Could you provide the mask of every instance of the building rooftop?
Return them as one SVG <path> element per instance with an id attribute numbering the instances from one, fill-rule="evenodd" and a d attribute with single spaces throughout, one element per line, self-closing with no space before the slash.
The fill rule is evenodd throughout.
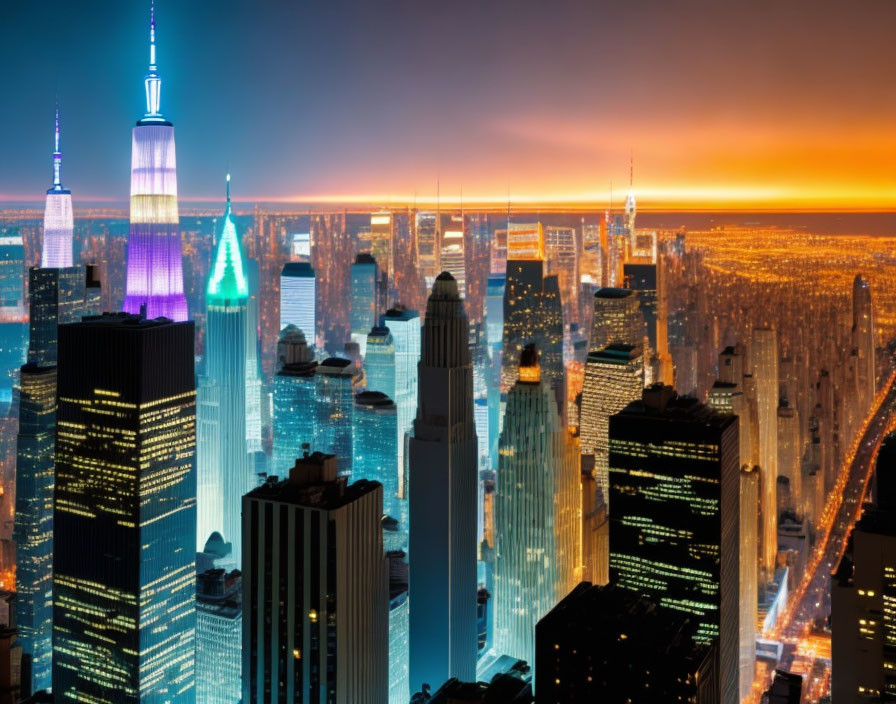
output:
<path id="1" fill-rule="evenodd" d="M 315 272 L 310 263 L 306 262 L 288 262 L 284 264 L 282 271 L 281 276 L 302 277 L 315 277 Z"/>
<path id="2" fill-rule="evenodd" d="M 359 392 L 355 396 L 355 404 L 359 406 L 374 407 L 384 409 L 396 409 L 395 404 L 387 394 L 379 391 L 368 391 Z"/>
<path id="3" fill-rule="evenodd" d="M 595 292 L 594 297 L 596 298 L 613 299 L 623 299 L 635 296 L 635 291 L 630 289 L 609 287 L 602 287 Z"/>
<path id="4" fill-rule="evenodd" d="M 587 359 L 588 362 L 598 362 L 612 364 L 625 364 L 641 356 L 642 352 L 640 347 L 619 343 L 613 343 L 601 349 L 589 352 Z"/>
<path id="5" fill-rule="evenodd" d="M 161 317 L 152 319 L 148 319 L 138 314 L 133 314 L 121 312 L 106 312 L 99 315 L 85 317 L 79 322 L 69 324 L 93 327 L 108 327 L 141 328 L 141 329 L 162 327 L 168 325 L 180 325 L 169 318 Z"/>
<path id="6" fill-rule="evenodd" d="M 618 414 L 622 416 L 641 416 L 680 422 L 699 422 L 709 426 L 723 428 L 737 421 L 737 416 L 720 413 L 691 396 L 679 396 L 672 387 L 657 383 L 645 388 L 642 393 L 642 399 L 631 403 Z"/>

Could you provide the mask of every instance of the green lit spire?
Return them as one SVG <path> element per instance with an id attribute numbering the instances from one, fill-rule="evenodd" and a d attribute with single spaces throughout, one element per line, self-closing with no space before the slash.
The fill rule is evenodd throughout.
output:
<path id="1" fill-rule="evenodd" d="M 227 300 L 248 299 L 248 284 L 244 271 L 240 245 L 231 211 L 230 186 L 230 174 L 227 174 L 227 198 L 222 230 L 209 280 L 207 291 L 207 300 L 208 304 L 219 303 Z"/>

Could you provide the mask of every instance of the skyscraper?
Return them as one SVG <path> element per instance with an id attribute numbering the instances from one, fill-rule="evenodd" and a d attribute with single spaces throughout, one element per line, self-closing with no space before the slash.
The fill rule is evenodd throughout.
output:
<path id="1" fill-rule="evenodd" d="M 381 319 L 381 324 L 389 328 L 393 340 L 395 359 L 395 391 L 390 396 L 395 402 L 397 410 L 397 426 L 399 458 L 399 497 L 407 500 L 408 454 L 408 436 L 411 431 L 417 410 L 418 392 L 418 366 L 421 356 L 421 323 L 418 311 L 398 306 L 389 309 Z"/>
<path id="2" fill-rule="evenodd" d="M 589 350 L 598 350 L 612 343 L 621 343 L 637 347 L 642 347 L 645 333 L 644 322 L 636 292 L 628 289 L 602 287 L 594 294 L 594 310 L 589 340 Z"/>
<path id="3" fill-rule="evenodd" d="M 314 443 L 317 416 L 316 409 L 317 394 L 315 373 L 317 364 L 302 332 L 295 325 L 288 325 L 283 329 L 278 343 L 277 368 L 273 383 L 273 438 L 272 473 L 285 472 L 302 454 L 302 445 Z"/>
<path id="4" fill-rule="evenodd" d="M 16 230 L 8 231 L 0 230 L 0 415 L 6 415 L 11 407 L 13 398 L 13 389 L 21 365 L 25 362 L 28 330 L 28 316 L 25 305 L 24 262 L 25 254 L 23 238 Z"/>
<path id="5" fill-rule="evenodd" d="M 410 482 L 410 680 L 412 692 L 425 683 L 435 687 L 452 676 L 470 682 L 476 675 L 477 636 L 476 619 L 477 579 L 476 568 L 477 442 L 473 418 L 472 365 L 468 342 L 468 324 L 455 279 L 446 271 L 437 277 L 428 301 L 422 336 L 417 414 L 409 452 Z"/>
<path id="6" fill-rule="evenodd" d="M 720 669 L 720 702 L 737 702 L 739 687 L 739 500 L 740 482 L 737 423 L 735 416 L 718 414 L 693 398 L 677 396 L 671 388 L 658 384 L 644 389 L 642 400 L 631 404 L 610 419 L 610 570 L 616 572 L 619 587 L 657 599 L 663 606 L 689 614 L 697 624 L 694 640 L 709 643 L 718 638 Z"/>
<path id="7" fill-rule="evenodd" d="M 419 212 L 415 215 L 417 259 L 419 268 L 427 289 L 431 288 L 440 270 L 440 256 L 441 248 L 439 215 L 435 212 Z"/>
<path id="8" fill-rule="evenodd" d="M 308 262 L 287 262 L 283 267 L 280 280 L 280 327 L 281 331 L 290 324 L 294 325 L 303 332 L 311 348 L 315 349 L 317 345 L 316 312 L 316 278 L 315 271 Z"/>
<path id="9" fill-rule="evenodd" d="M 150 25 L 150 53 L 149 72 L 145 78 L 146 112 L 132 130 L 132 145 L 130 207 L 130 230 L 128 249 L 126 294 L 122 309 L 130 313 L 140 313 L 142 309 L 148 319 L 164 316 L 175 321 L 186 321 L 188 316 L 183 284 L 181 240 L 178 211 L 175 142 L 173 125 L 160 113 L 161 77 L 157 74 L 154 5 Z"/>
<path id="10" fill-rule="evenodd" d="M 346 477 L 337 477 L 336 457 L 317 453 L 300 457 L 282 482 L 273 477 L 244 497 L 243 506 L 243 704 L 262 704 L 268 702 L 332 702 L 336 704 L 388 704 L 388 580 L 381 525 L 382 487 L 376 482 L 361 480 L 348 485 Z"/>
<path id="11" fill-rule="evenodd" d="M 466 299 L 465 237 L 466 231 L 464 214 L 450 216 L 450 224 L 441 235 L 440 269 L 451 272 L 457 282 L 460 297 Z"/>
<path id="12" fill-rule="evenodd" d="M 644 372 L 643 356 L 640 348 L 620 343 L 614 343 L 588 354 L 582 392 L 579 431 L 581 454 L 594 457 L 583 460 L 583 470 L 592 474 L 593 481 L 583 481 L 582 492 L 594 492 L 593 496 L 583 497 L 583 558 L 587 578 L 598 586 L 609 582 L 609 527 L 607 521 L 609 506 L 609 421 L 611 416 L 625 408 L 628 404 L 641 398 Z"/>
<path id="13" fill-rule="evenodd" d="M 369 253 L 359 253 L 351 266 L 350 279 L 350 304 L 351 308 L 350 327 L 351 340 L 360 344 L 362 357 L 366 354 L 366 342 L 368 331 L 377 323 L 379 296 L 379 274 L 376 260 Z"/>
<path id="14" fill-rule="evenodd" d="M 47 192 L 46 197 L 41 264 L 41 268 L 64 268 L 72 266 L 73 211 L 70 191 L 63 188 L 61 181 L 61 163 L 59 110 L 57 105 L 55 120 L 55 147 L 53 155 L 53 185 Z"/>
<path id="15" fill-rule="evenodd" d="M 194 324 L 145 319 L 122 313 L 94 317 L 60 328 L 54 525 L 53 628 L 53 692 L 57 701 L 132 704 L 148 701 L 194 702 L 195 567 L 196 527 Z"/>
<path id="16" fill-rule="evenodd" d="M 758 433 L 759 465 L 761 470 L 760 501 L 762 520 L 761 547 L 761 565 L 769 579 L 773 574 L 777 557 L 777 518 L 778 436 L 779 377 L 778 372 L 778 344 L 775 330 L 767 328 L 753 329 L 752 348 L 753 375 L 756 385 L 756 403 L 758 414 Z"/>
<path id="17" fill-rule="evenodd" d="M 740 615 L 739 627 L 740 631 L 739 679 L 740 685 L 739 697 L 742 701 L 749 693 L 753 682 L 756 663 L 756 646 L 758 611 L 758 569 L 759 547 L 758 525 L 760 480 L 758 467 L 743 465 L 740 471 Z"/>
<path id="18" fill-rule="evenodd" d="M 367 353 L 365 357 L 364 364 L 366 375 L 366 385 L 368 390 L 382 392 L 391 398 L 395 396 L 395 350 L 394 339 L 388 327 L 381 326 L 373 326 L 367 336 Z"/>
<path id="19" fill-rule="evenodd" d="M 499 443 L 499 464 L 495 497 L 495 537 L 496 545 L 494 615 L 494 640 L 496 652 L 533 663 L 535 655 L 535 625 L 581 578 L 579 454 L 576 445 L 564 426 L 552 393 L 542 382 L 535 347 L 531 344 L 524 351 L 519 368 L 519 381 L 509 390 L 504 424 Z"/>
<path id="20" fill-rule="evenodd" d="M 241 573 L 237 570 L 228 573 L 223 569 L 212 569 L 198 575 L 196 597 L 196 704 L 239 704 L 242 694 L 241 672 L 242 662 L 242 616 Z"/>
<path id="21" fill-rule="evenodd" d="M 201 551 L 208 537 L 215 531 L 221 532 L 226 540 L 233 544 L 235 561 L 239 564 L 240 534 L 241 525 L 239 513 L 242 497 L 253 484 L 246 440 L 246 363 L 247 339 L 250 335 L 254 338 L 255 331 L 248 328 L 248 282 L 244 271 L 242 254 L 230 203 L 230 182 L 228 176 L 226 205 L 221 233 L 214 256 L 206 291 L 206 321 L 205 368 L 198 385 L 197 414 L 198 451 L 197 456 L 197 551 Z"/>
<path id="22" fill-rule="evenodd" d="M 352 447 L 354 418 L 354 395 L 358 372 L 348 359 L 332 357 L 321 362 L 315 369 L 316 391 L 316 414 L 314 439 L 312 445 L 328 453 L 336 455 L 340 476 L 350 477 L 354 455 Z M 305 410 L 299 409 L 299 413 L 311 411 Z"/>
<path id="23" fill-rule="evenodd" d="M 364 391 L 355 395 L 353 433 L 353 443 L 354 461 L 352 467 L 353 479 L 366 479 L 379 482 L 383 487 L 383 513 L 400 521 L 401 529 L 407 531 L 407 513 L 406 502 L 398 499 L 398 452 L 396 427 L 397 421 L 397 410 L 393 401 L 384 393 L 377 391 Z"/>

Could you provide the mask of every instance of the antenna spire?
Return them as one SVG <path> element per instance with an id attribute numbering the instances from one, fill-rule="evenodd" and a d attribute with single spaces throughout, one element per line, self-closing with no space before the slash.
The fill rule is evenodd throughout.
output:
<path id="1" fill-rule="evenodd" d="M 151 0 L 150 17 L 150 48 L 149 71 L 144 80 L 146 96 L 146 106 L 147 106 L 145 118 L 150 118 L 150 121 L 162 121 L 160 110 L 161 78 L 158 76 L 156 58 L 155 23 L 155 1 Z"/>
<path id="2" fill-rule="evenodd" d="M 631 149 L 630 154 L 630 189 L 634 188 L 633 187 L 633 149 Z"/>
<path id="3" fill-rule="evenodd" d="M 59 191 L 62 190 L 61 179 L 61 164 L 60 137 L 60 125 L 59 114 L 58 95 L 57 97 L 55 115 L 55 126 L 53 164 L 54 175 L 53 186 L 53 190 Z"/>
<path id="4" fill-rule="evenodd" d="M 231 192 L 230 188 L 231 176 L 229 172 L 226 175 L 226 209 L 229 214 L 231 207 Z"/>

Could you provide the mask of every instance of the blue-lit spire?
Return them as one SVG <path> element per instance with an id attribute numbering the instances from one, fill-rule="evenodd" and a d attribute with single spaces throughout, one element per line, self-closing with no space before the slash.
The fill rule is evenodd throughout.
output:
<path id="1" fill-rule="evenodd" d="M 61 161 L 62 155 L 60 149 L 60 131 L 59 108 L 57 100 L 55 115 L 55 145 L 53 157 L 53 170 L 54 174 L 52 191 L 62 191 L 61 178 Z"/>
<path id="2" fill-rule="evenodd" d="M 240 244 L 231 210 L 230 183 L 230 173 L 226 178 L 226 189 L 227 197 L 221 236 L 217 248 L 211 270 L 207 290 L 207 300 L 210 305 L 219 304 L 225 301 L 235 301 L 248 298 L 248 281 L 244 271 Z"/>
<path id="3" fill-rule="evenodd" d="M 150 37 L 150 50 L 149 73 L 144 79 L 147 105 L 146 118 L 161 120 L 160 104 L 161 84 L 161 80 L 157 72 L 156 55 L 155 32 L 154 0 L 151 0 Z"/>

